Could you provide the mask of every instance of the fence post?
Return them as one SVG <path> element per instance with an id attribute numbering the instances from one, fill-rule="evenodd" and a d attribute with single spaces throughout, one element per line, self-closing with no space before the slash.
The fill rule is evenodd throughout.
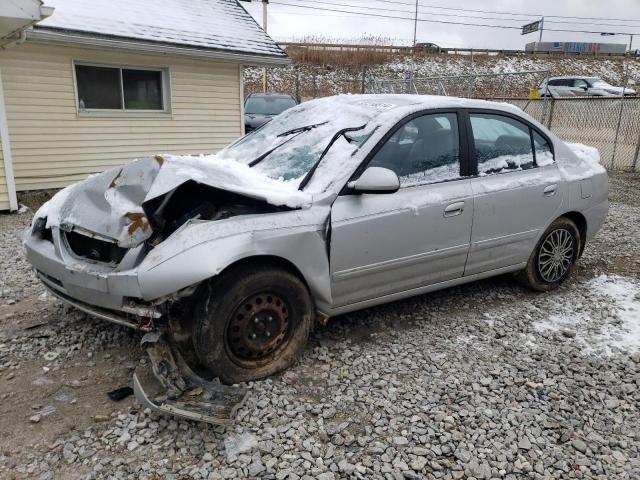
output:
<path id="1" fill-rule="evenodd" d="M 625 66 L 625 72 L 623 84 L 623 89 L 621 98 L 620 103 L 620 107 L 616 129 L 611 164 L 612 169 L 615 169 L 615 162 L 617 150 L 617 147 L 622 119 L 625 102 L 625 90 L 627 86 L 628 78 L 628 68 L 629 67 Z"/>
<path id="2" fill-rule="evenodd" d="M 556 99 L 553 96 L 549 101 L 550 105 L 549 107 L 549 111 L 547 119 L 547 127 L 550 131 L 551 130 L 554 111 Z"/>
<path id="3" fill-rule="evenodd" d="M 366 93 L 366 76 L 367 66 L 363 64 L 361 67 L 361 93 L 364 94 Z"/>
<path id="4" fill-rule="evenodd" d="M 640 133 L 639 131 L 638 139 L 634 156 L 632 166 L 632 171 L 636 171 L 637 166 L 640 154 Z"/>
<path id="5" fill-rule="evenodd" d="M 300 74 L 298 66 L 296 66 L 295 69 L 296 74 L 295 79 L 295 97 L 297 102 L 300 103 Z"/>

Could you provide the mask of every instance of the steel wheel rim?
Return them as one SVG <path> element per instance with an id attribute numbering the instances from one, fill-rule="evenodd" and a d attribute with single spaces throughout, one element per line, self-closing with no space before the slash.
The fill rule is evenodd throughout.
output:
<path id="1" fill-rule="evenodd" d="M 573 262 L 575 251 L 575 240 L 572 234 L 569 230 L 563 228 L 554 230 L 546 236 L 540 248 L 538 255 L 538 271 L 543 280 L 549 283 L 555 283 L 562 279 L 568 272 Z"/>
<path id="2" fill-rule="evenodd" d="M 231 354 L 241 361 L 248 362 L 259 362 L 277 353 L 289 340 L 291 328 L 289 318 L 290 308 L 281 296 L 271 293 L 263 292 L 246 298 L 235 310 L 228 324 L 226 338 L 228 347 Z"/>

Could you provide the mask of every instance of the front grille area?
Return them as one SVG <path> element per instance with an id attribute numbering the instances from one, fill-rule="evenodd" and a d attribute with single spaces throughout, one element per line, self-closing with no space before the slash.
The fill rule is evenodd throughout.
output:
<path id="1" fill-rule="evenodd" d="M 65 232 L 65 238 L 68 245 L 71 250 L 75 255 L 91 261 L 99 262 L 116 265 L 120 263 L 128 249 L 120 247 L 114 243 L 109 242 L 73 232 Z"/>

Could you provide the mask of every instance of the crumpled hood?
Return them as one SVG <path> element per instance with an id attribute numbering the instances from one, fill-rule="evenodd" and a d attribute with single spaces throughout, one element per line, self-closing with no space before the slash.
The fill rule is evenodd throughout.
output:
<path id="1" fill-rule="evenodd" d="M 271 179 L 238 162 L 212 155 L 188 156 L 156 155 L 92 176 L 59 192 L 39 209 L 33 219 L 47 217 L 47 228 L 55 226 L 67 230 L 76 229 L 83 230 L 106 240 L 112 241 L 125 248 L 133 247 L 150 237 L 152 231 L 143 209 L 145 202 L 166 194 L 188 181 L 192 181 L 266 202 L 272 205 L 299 208 L 307 206 L 311 203 L 311 196 L 297 190 L 297 183 Z"/>

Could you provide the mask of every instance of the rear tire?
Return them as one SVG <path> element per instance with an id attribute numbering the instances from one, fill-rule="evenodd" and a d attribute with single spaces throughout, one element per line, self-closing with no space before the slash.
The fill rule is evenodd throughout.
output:
<path id="1" fill-rule="evenodd" d="M 297 276 L 286 270 L 267 266 L 243 266 L 224 273 L 215 279 L 204 289 L 196 306 L 192 340 L 198 361 L 213 375 L 225 383 L 230 384 L 260 379 L 276 373 L 292 365 L 304 350 L 312 327 L 313 304 L 306 286 Z"/>
<path id="2" fill-rule="evenodd" d="M 532 253 L 525 269 L 517 274 L 518 281 L 534 290 L 544 292 L 555 289 L 567 279 L 573 270 L 581 249 L 581 239 L 579 230 L 573 221 L 565 217 L 560 217 L 553 222 L 544 233 Z"/>

